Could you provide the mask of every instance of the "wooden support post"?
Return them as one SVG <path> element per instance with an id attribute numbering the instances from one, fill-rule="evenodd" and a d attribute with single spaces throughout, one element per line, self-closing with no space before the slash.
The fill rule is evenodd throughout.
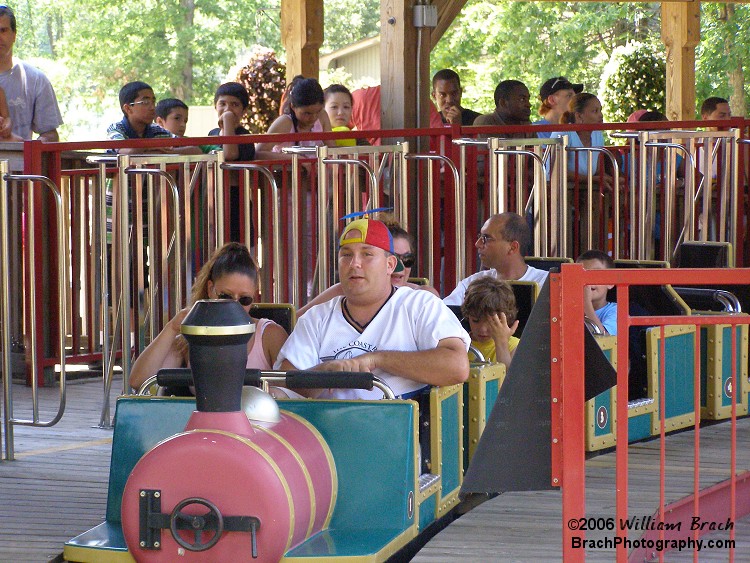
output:
<path id="1" fill-rule="evenodd" d="M 281 30 L 282 40 L 287 56 L 286 76 L 289 82 L 295 75 L 302 75 L 309 78 L 319 78 L 319 49 L 323 41 L 324 33 L 324 17 L 323 0 L 281 0 Z"/>
<path id="2" fill-rule="evenodd" d="M 700 40 L 700 0 L 690 2 L 663 2 L 661 10 L 662 39 L 666 47 L 666 114 L 669 120 L 694 120 L 696 113 L 695 65 L 695 48 Z"/>
<path id="3" fill-rule="evenodd" d="M 427 127 L 429 123 L 430 86 L 429 79 L 430 28 L 422 28 L 421 35 L 413 24 L 412 2 L 405 0 L 381 0 L 381 47 L 380 56 L 381 78 L 381 128 L 386 129 Z"/>

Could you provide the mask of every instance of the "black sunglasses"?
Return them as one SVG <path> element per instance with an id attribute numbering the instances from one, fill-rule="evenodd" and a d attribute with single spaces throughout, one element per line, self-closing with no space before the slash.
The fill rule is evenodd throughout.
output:
<path id="1" fill-rule="evenodd" d="M 218 299 L 225 299 L 234 300 L 238 302 L 243 306 L 250 306 L 253 302 L 253 297 L 249 296 L 242 296 L 235 299 L 235 297 L 229 294 L 221 293 L 216 295 Z"/>
<path id="2" fill-rule="evenodd" d="M 413 267 L 416 261 L 416 257 L 414 253 L 410 252 L 409 253 L 399 254 L 395 254 L 400 260 L 405 268 L 409 268 Z"/>

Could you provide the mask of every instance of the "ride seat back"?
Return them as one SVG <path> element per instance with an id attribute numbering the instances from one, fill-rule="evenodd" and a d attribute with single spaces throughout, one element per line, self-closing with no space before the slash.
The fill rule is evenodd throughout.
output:
<path id="1" fill-rule="evenodd" d="M 284 328 L 288 335 L 291 333 L 296 323 L 296 310 L 293 304 L 287 303 L 254 303 L 250 309 L 250 315 L 256 318 L 261 318 L 270 319 Z"/>

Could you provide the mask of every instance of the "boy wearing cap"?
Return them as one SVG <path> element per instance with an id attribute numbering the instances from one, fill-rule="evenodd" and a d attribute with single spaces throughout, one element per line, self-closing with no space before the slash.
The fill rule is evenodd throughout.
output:
<path id="1" fill-rule="evenodd" d="M 408 398 L 429 385 L 449 385 L 466 381 L 469 368 L 467 354 L 470 338 L 455 316 L 437 297 L 426 291 L 416 291 L 406 287 L 395 288 L 391 283 L 391 273 L 404 267 L 394 253 L 392 237 L 384 223 L 370 219 L 360 219 L 352 222 L 345 228 L 339 240 L 338 265 L 339 276 L 344 295 L 313 307 L 300 319 L 279 354 L 275 368 L 284 370 L 303 369 L 318 369 L 331 371 L 370 372 L 384 380 L 400 398 Z M 357 399 L 380 399 L 378 391 L 323 389 L 314 391 L 311 396 L 322 398 Z"/>
<path id="2" fill-rule="evenodd" d="M 583 84 L 573 84 L 564 77 L 560 76 L 548 80 L 543 84 L 540 90 L 540 98 L 541 102 L 539 113 L 542 117 L 539 121 L 534 122 L 534 125 L 542 125 L 559 124 L 563 114 L 567 109 L 571 100 L 574 95 L 583 91 Z M 551 138 L 552 131 L 536 133 L 539 138 Z"/>

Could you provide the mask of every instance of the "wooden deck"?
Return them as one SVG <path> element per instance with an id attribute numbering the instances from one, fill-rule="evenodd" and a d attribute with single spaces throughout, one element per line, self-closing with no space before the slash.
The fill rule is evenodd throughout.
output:
<path id="1" fill-rule="evenodd" d="M 60 423 L 52 428 L 15 427 L 16 461 L 0 461 L 0 563 L 37 563 L 56 560 L 61 555 L 63 542 L 101 522 L 104 517 L 112 431 L 98 428 L 103 391 L 100 380 L 68 385 L 68 409 Z M 559 491 L 506 493 L 481 505 L 456 521 L 430 541 L 413 560 L 418 563 L 452 562 L 459 560 L 469 562 L 557 561 L 561 559 L 561 495 Z M 658 440 L 630 446 L 630 516 L 652 515 L 658 501 Z M 692 493 L 693 431 L 670 436 L 667 440 L 667 488 L 668 502 Z M 613 452 L 587 461 L 587 515 L 607 517 L 614 515 L 614 456 Z M 701 428 L 701 485 L 706 486 L 728 478 L 728 423 Z M 750 418 L 738 423 L 738 471 L 750 469 Z M 737 522 L 735 561 L 750 561 L 750 517 Z M 30 415 L 30 389 L 14 384 L 14 410 L 17 417 Z M 48 415 L 57 399 L 57 390 L 41 389 L 42 418 Z M 699 561 L 729 561 L 726 550 L 702 550 Z M 588 550 L 587 561 L 614 561 L 614 551 Z M 693 561 L 693 553 L 667 552 L 665 561 Z M 112 393 L 112 410 L 121 383 L 116 381 Z M 603 537 L 602 533 L 588 533 L 587 538 Z M 704 539 L 727 537 L 725 532 Z M 639 532 L 631 532 L 631 537 L 638 537 Z"/>
<path id="2" fill-rule="evenodd" d="M 506 493 L 484 503 L 457 520 L 427 543 L 413 560 L 417 563 L 488 562 L 560 561 L 562 557 L 562 512 L 560 491 Z M 654 440 L 629 446 L 629 516 L 652 516 L 659 502 L 659 440 Z M 667 437 L 666 460 L 666 502 L 673 502 L 693 492 L 693 453 L 694 431 L 685 431 Z M 587 517 L 612 517 L 615 513 L 615 453 L 609 453 L 588 460 L 586 474 L 586 503 Z M 701 489 L 729 478 L 729 423 L 723 423 L 700 428 L 701 462 Z M 738 421 L 737 440 L 737 471 L 750 470 L 750 418 Z M 750 561 L 750 515 L 735 523 L 735 561 Z M 720 549 L 704 550 L 699 553 L 699 561 L 729 561 L 728 551 Z M 615 561 L 615 550 L 586 551 L 586 561 Z M 682 562 L 693 561 L 693 552 L 665 552 L 665 561 Z M 614 532 L 587 532 L 586 539 L 596 539 L 614 535 Z M 719 532 L 702 537 L 706 540 L 728 538 L 728 532 Z M 630 531 L 629 538 L 638 539 L 641 531 Z"/>
<path id="3" fill-rule="evenodd" d="M 112 430 L 98 428 L 103 397 L 103 385 L 100 379 L 71 381 L 67 388 L 67 407 L 61 421 L 53 427 L 45 428 L 15 426 L 15 461 L 0 461 L 0 563 L 34 563 L 61 560 L 63 542 L 100 523 L 104 519 L 111 448 Z M 31 390 L 23 385 L 13 385 L 14 411 L 15 418 L 31 418 Z M 55 414 L 59 395 L 57 388 L 42 388 L 40 392 L 40 418 L 45 421 Z M 114 402 L 122 384 L 121 379 L 113 384 L 111 407 L 114 414 Z"/>

